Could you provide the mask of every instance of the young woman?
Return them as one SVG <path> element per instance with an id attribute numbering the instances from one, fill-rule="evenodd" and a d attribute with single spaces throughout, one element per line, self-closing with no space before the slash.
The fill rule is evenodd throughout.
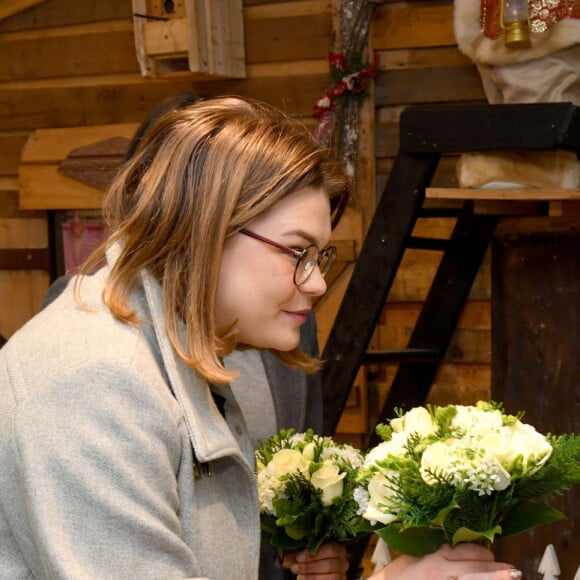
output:
<path id="1" fill-rule="evenodd" d="M 0 352 L 0 572 L 1 578 L 147 579 L 200 578 L 254 580 L 258 575 L 260 533 L 251 439 L 229 384 L 236 374 L 224 368 L 223 357 L 243 347 L 266 348 L 288 364 L 309 371 L 317 368 L 319 363 L 299 350 L 300 329 L 310 314 L 313 299 L 326 291 L 324 276 L 334 257 L 334 249 L 330 247 L 331 217 L 340 211 L 348 194 L 348 182 L 325 152 L 318 149 L 308 131 L 271 107 L 246 99 L 225 96 L 171 112 L 159 119 L 114 183 L 104 206 L 111 237 L 107 244 L 107 265 L 93 275 L 79 278 L 13 337 Z M 443 551 L 417 562 L 399 558 L 376 578 L 491 580 L 508 578 L 508 565 L 493 563 L 485 551 L 471 547 Z M 343 579 L 346 567 L 344 551 L 329 543 L 314 559 L 299 553 L 285 563 L 303 578 Z"/>

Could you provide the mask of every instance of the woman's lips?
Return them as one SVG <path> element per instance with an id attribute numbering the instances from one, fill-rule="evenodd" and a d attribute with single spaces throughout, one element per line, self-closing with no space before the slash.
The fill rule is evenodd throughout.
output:
<path id="1" fill-rule="evenodd" d="M 293 319 L 297 321 L 301 324 L 303 324 L 306 322 L 308 315 L 310 311 L 308 310 L 300 310 L 298 311 L 285 311 L 285 313 Z"/>

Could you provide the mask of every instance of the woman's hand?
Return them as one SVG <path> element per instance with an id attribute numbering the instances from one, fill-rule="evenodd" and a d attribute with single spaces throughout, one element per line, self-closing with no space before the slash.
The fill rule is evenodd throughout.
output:
<path id="1" fill-rule="evenodd" d="M 345 580 L 347 571 L 349 566 L 346 549 L 344 545 L 337 543 L 326 543 L 321 546 L 315 555 L 310 555 L 307 550 L 296 552 L 285 552 L 283 562 L 283 566 L 291 570 L 291 572 L 297 575 L 297 580 Z"/>
<path id="2" fill-rule="evenodd" d="M 505 563 L 495 562 L 492 552 L 476 544 L 462 543 L 453 548 L 445 544 L 436 552 L 420 558 L 416 558 L 409 556 L 400 556 L 380 571 L 369 578 L 369 580 L 513 580 L 522 578 L 522 572 Z"/>

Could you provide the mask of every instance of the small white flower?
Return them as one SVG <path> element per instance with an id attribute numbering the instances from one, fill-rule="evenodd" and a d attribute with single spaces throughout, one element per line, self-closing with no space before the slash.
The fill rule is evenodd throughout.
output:
<path id="1" fill-rule="evenodd" d="M 358 469 L 362 467 L 363 463 L 363 454 L 357 449 L 349 445 L 345 444 L 340 446 L 332 446 L 324 448 L 320 455 L 321 460 L 332 459 L 350 465 L 354 469 Z"/>
<path id="2" fill-rule="evenodd" d="M 497 410 L 482 410 L 472 406 L 455 405 L 457 413 L 451 423 L 451 428 L 457 430 L 462 434 L 471 437 L 480 437 L 491 431 L 497 431 L 502 427 L 503 419 L 501 412 Z"/>

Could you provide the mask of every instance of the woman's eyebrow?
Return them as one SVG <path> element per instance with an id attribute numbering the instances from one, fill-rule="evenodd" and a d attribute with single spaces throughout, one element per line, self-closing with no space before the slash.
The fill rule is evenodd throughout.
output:
<path id="1" fill-rule="evenodd" d="M 294 235 L 301 237 L 306 240 L 309 244 L 315 245 L 319 245 L 319 243 L 314 237 L 303 230 L 301 229 L 296 229 L 285 232 L 284 233 L 284 234 L 289 236 Z"/>

